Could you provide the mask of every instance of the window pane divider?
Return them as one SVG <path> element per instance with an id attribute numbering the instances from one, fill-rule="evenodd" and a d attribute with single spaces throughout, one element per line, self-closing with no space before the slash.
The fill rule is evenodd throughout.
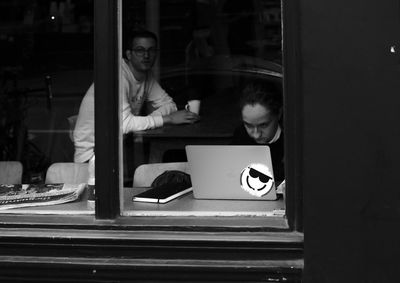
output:
<path id="1" fill-rule="evenodd" d="M 94 57 L 95 66 L 94 78 L 95 84 L 95 143 L 96 165 L 95 169 L 96 179 L 96 219 L 112 219 L 119 215 L 119 157 L 118 153 L 119 133 L 119 95 L 119 41 L 118 37 L 119 23 L 119 12 L 120 0 L 96 0 L 94 3 L 94 20 L 95 26 L 94 38 L 95 58 Z"/>

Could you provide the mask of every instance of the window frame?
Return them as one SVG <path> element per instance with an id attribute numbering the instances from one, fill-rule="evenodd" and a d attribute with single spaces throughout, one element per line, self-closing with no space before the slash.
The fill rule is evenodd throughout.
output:
<path id="1" fill-rule="evenodd" d="M 301 151 L 303 143 L 299 125 L 301 121 L 301 97 L 295 93 L 300 89 L 298 14 L 298 1 L 283 1 L 284 17 L 284 56 L 285 121 L 285 141 L 287 185 L 290 189 L 286 193 L 287 226 L 281 228 L 265 226 L 265 219 L 258 219 L 250 225 L 244 225 L 243 218 L 217 218 L 163 217 L 156 218 L 140 217 L 120 217 L 119 205 L 120 165 L 119 154 L 121 150 L 118 115 L 118 96 L 109 95 L 117 92 L 119 73 L 118 28 L 120 0 L 95 0 L 95 40 L 96 126 L 96 217 L 85 215 L 2 215 L 0 222 L 0 247 L 2 251 L 0 258 L 0 279 L 8 280 L 17 278 L 33 278 L 57 281 L 67 278 L 90 282 L 97 281 L 122 280 L 126 282 L 134 280 L 178 280 L 256 282 L 261 281 L 281 281 L 300 282 L 304 266 L 303 253 L 301 174 Z"/>
<path id="2" fill-rule="evenodd" d="M 286 205 L 286 211 L 289 227 L 295 231 L 303 231 L 303 198 L 302 177 L 303 141 L 302 130 L 303 117 L 302 113 L 303 97 L 296 94 L 301 92 L 301 63 L 300 58 L 301 36 L 299 28 L 300 24 L 300 15 L 299 0 L 290 1 L 282 0 L 282 33 L 283 79 L 284 101 L 285 144 L 285 171 L 287 188 L 286 193 L 287 200 Z"/>
<path id="3" fill-rule="evenodd" d="M 96 100 L 95 105 L 103 108 L 96 109 L 96 113 L 103 113 L 96 117 L 96 126 L 107 125 L 105 130 L 103 126 L 97 131 L 96 147 L 101 152 L 101 156 L 96 158 L 97 163 L 96 170 L 96 190 L 100 191 L 96 207 L 96 219 L 114 219 L 119 217 L 119 204 L 117 204 L 115 188 L 117 183 L 121 187 L 121 180 L 117 181 L 120 161 L 116 160 L 117 153 L 122 151 L 117 147 L 121 139 L 121 133 L 116 130 L 120 128 L 114 123 L 119 120 L 118 103 L 117 97 L 109 98 L 106 89 L 114 90 L 114 94 L 118 92 L 119 72 L 113 68 L 118 68 L 120 60 L 120 53 L 117 44 L 118 38 L 121 34 L 121 19 L 117 20 L 118 12 L 113 15 L 108 14 L 111 22 L 119 25 L 106 25 L 101 29 L 102 33 L 95 45 L 106 46 L 108 58 L 103 54 L 95 57 L 95 62 L 104 67 L 96 68 L 96 72 L 102 77 L 101 83 L 105 86 L 96 92 Z M 299 34 L 296 29 L 298 21 L 297 9 L 298 1 L 282 1 L 282 18 L 283 42 L 284 98 L 285 144 L 286 184 L 290 189 L 286 191 L 286 203 L 287 231 L 302 231 L 302 195 L 300 186 L 301 170 L 301 133 L 295 129 L 300 129 L 301 120 L 300 116 L 301 97 L 296 95 L 296 90 L 300 89 L 299 56 Z M 102 9 L 98 16 L 95 11 L 95 18 L 99 17 L 99 22 L 107 16 Z M 151 225 L 158 222 L 149 216 L 147 225 Z M 113 1 L 114 5 L 122 7 L 121 1 Z M 95 25 L 95 36 L 98 32 L 100 27 Z M 119 10 L 115 7 L 106 11 L 112 11 Z M 264 230 L 271 230 L 266 223 Z M 203 217 L 199 222 L 208 221 Z M 213 226 L 209 218 L 210 223 L 205 226 Z M 175 216 L 169 218 L 173 219 L 178 220 Z M 109 110 L 113 108 L 114 114 Z M 240 220 L 235 224 L 239 226 Z M 135 219 L 131 217 L 133 224 Z M 107 29 L 108 35 L 104 33 Z M 110 176 L 114 178 L 112 182 Z"/>
<path id="4" fill-rule="evenodd" d="M 119 32 L 120 22 L 119 13 L 121 5 L 120 0 L 111 0 L 109 1 L 94 1 L 94 74 L 95 94 L 95 141 L 96 164 L 95 168 L 96 184 L 96 197 L 95 214 L 97 219 L 114 219 L 119 213 L 119 188 L 121 184 L 119 176 L 120 169 L 119 152 L 118 150 L 120 137 L 119 122 L 119 95 L 111 95 L 119 92 L 119 51 L 120 47 L 119 38 Z"/>
<path id="5" fill-rule="evenodd" d="M 129 230 L 134 231 L 140 230 L 213 232 L 222 231 L 234 233 L 248 231 L 256 233 L 285 232 L 301 242 L 302 226 L 301 152 L 302 140 L 301 132 L 296 129 L 301 129 L 301 96 L 295 94 L 300 88 L 299 58 L 300 36 L 298 30 L 298 1 L 282 1 L 283 39 L 284 85 L 285 101 L 284 105 L 285 133 L 285 158 L 287 179 L 286 206 L 287 226 L 280 220 L 270 218 L 272 222 L 276 221 L 277 225 L 268 226 L 268 221 L 265 217 L 252 219 L 244 219 L 240 217 L 221 218 L 217 219 L 212 217 L 160 217 L 159 219 L 151 217 L 126 217 L 120 216 L 120 194 L 119 189 L 122 185 L 122 179 L 119 173 L 122 165 L 120 158 L 122 150 L 119 117 L 119 97 L 109 93 L 118 93 L 120 72 L 121 44 L 121 0 L 95 0 L 94 5 L 94 42 L 95 54 L 94 77 L 96 88 L 95 97 L 96 183 L 96 203 L 95 218 L 91 216 L 25 215 L 4 215 L 0 227 L 38 228 L 99 229 Z M 183 239 L 187 236 L 182 234 L 177 237 Z"/>

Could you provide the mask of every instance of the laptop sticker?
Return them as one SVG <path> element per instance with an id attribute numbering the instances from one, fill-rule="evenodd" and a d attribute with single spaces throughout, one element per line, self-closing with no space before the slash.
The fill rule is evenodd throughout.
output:
<path id="1" fill-rule="evenodd" d="M 254 196 L 261 197 L 268 193 L 272 189 L 274 182 L 272 174 L 267 166 L 263 164 L 258 163 L 254 163 L 249 165 L 243 169 L 240 176 L 240 180 L 241 188 L 247 192 Z"/>

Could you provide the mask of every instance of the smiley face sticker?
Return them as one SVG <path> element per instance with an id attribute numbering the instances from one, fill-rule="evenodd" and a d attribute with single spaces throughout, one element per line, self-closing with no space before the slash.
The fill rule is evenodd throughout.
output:
<path id="1" fill-rule="evenodd" d="M 240 182 L 242 189 L 254 196 L 260 197 L 266 194 L 272 189 L 274 182 L 272 174 L 267 166 L 263 164 L 257 163 L 255 164 L 251 164 L 242 170 L 240 177 Z"/>

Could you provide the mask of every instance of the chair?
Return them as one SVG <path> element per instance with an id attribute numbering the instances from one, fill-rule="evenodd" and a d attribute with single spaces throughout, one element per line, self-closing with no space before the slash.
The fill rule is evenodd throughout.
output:
<path id="1" fill-rule="evenodd" d="M 53 163 L 48 169 L 46 175 L 45 183 L 70 183 L 72 184 L 87 183 L 88 177 L 88 163 L 81 163 L 65 162 L 63 163 Z"/>
<path id="2" fill-rule="evenodd" d="M 182 171 L 189 174 L 189 168 L 187 162 L 172 162 L 170 163 L 157 163 L 143 164 L 137 167 L 134 174 L 133 183 L 133 187 L 149 187 L 155 178 L 167 170 L 177 170 Z"/>
<path id="3" fill-rule="evenodd" d="M 7 184 L 20 184 L 22 181 L 23 166 L 21 162 L 17 161 L 0 161 L 0 183 Z"/>

